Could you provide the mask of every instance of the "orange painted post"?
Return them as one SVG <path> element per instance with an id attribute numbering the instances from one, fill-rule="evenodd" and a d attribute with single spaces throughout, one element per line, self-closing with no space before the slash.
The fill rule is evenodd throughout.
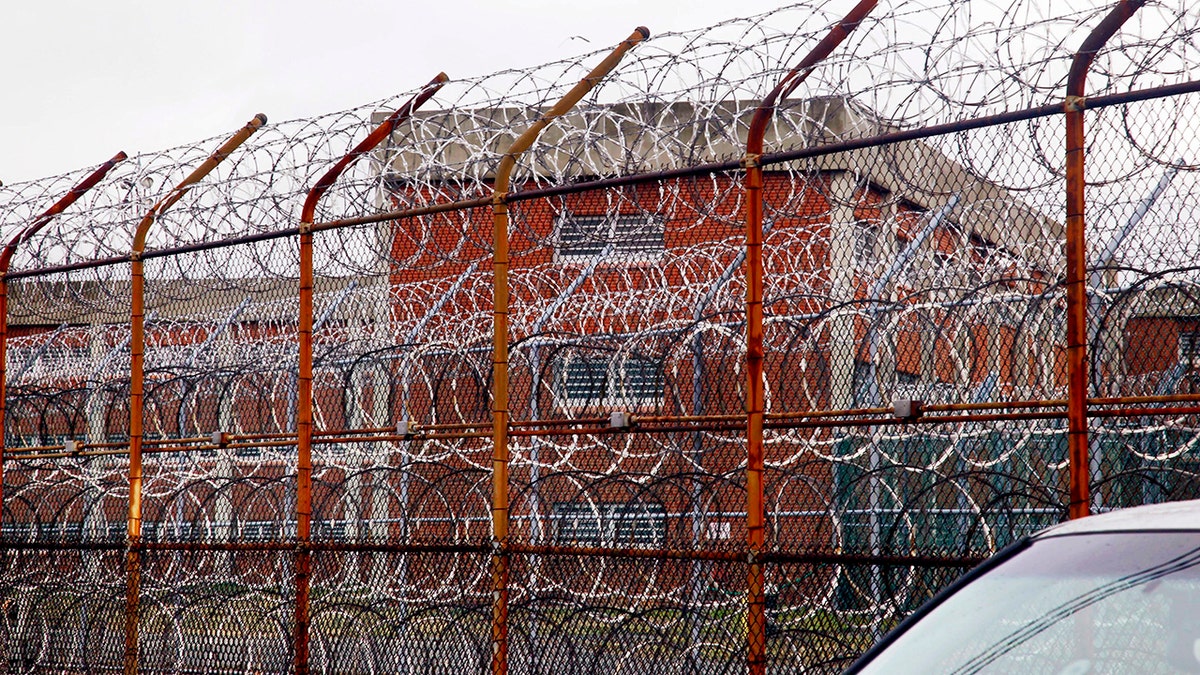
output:
<path id="1" fill-rule="evenodd" d="M 20 244 L 28 240 L 55 217 L 76 201 L 103 179 L 114 166 L 127 158 L 125 152 L 120 152 L 104 163 L 12 238 L 0 253 L 0 519 L 3 512 L 3 481 L 6 446 L 5 424 L 6 420 L 7 392 L 6 382 L 7 374 L 7 315 L 8 291 L 7 276 L 13 255 Z"/>
<path id="2" fill-rule="evenodd" d="M 1113 34 L 1144 4 L 1146 0 L 1121 0 L 1088 36 L 1074 56 L 1068 78 L 1065 104 L 1067 216 L 1065 254 L 1066 258 L 1067 334 L 1069 500 L 1068 509 L 1069 518 L 1080 518 L 1090 514 L 1090 463 L 1087 402 L 1089 379 L 1087 364 L 1087 252 L 1085 234 L 1085 147 L 1084 116 L 1087 73 L 1096 54 Z"/>
<path id="3" fill-rule="evenodd" d="M 396 126 L 432 97 L 449 79 L 444 73 L 440 73 L 411 99 L 393 113 L 322 176 L 309 191 L 302 209 L 299 233 L 299 280 L 297 402 L 297 530 L 298 547 L 296 561 L 294 622 L 294 672 L 298 675 L 306 675 L 309 671 L 309 613 L 311 578 L 311 553 L 307 546 L 311 537 L 312 495 L 313 393 L 313 360 L 312 337 L 314 321 L 314 300 L 313 295 L 314 273 L 312 228 L 316 207 L 321 197 L 347 167 L 392 134 Z"/>
<path id="4" fill-rule="evenodd" d="M 493 208 L 494 220 L 493 243 L 494 294 L 493 301 L 493 473 L 492 477 L 493 553 L 493 647 L 492 673 L 500 675 L 508 672 L 508 633 L 509 563 L 507 545 L 509 522 L 508 466 L 509 462 L 508 435 L 509 418 L 508 377 L 508 323 L 509 301 L 508 274 L 509 267 L 508 214 L 507 198 L 513 168 L 518 157 L 530 148 L 542 131 L 554 120 L 567 112 L 620 62 L 622 57 L 637 44 L 649 38 L 649 29 L 639 27 L 558 102 L 541 116 L 509 147 L 498 166 L 494 183 Z"/>
<path id="5" fill-rule="evenodd" d="M 759 160 L 762 154 L 765 133 L 779 102 L 791 94 L 807 77 L 861 22 L 877 4 L 877 0 L 861 0 L 858 4 L 790 71 L 763 100 L 755 112 L 748 131 L 745 157 L 742 164 L 745 171 L 746 207 L 746 274 L 747 452 L 746 486 L 747 494 L 748 579 L 747 594 L 747 657 L 749 672 L 753 675 L 764 673 L 766 666 L 766 607 L 764 591 L 764 570 L 760 558 L 765 541 L 763 425 L 765 408 L 763 326 L 763 265 L 762 254 L 763 224 L 763 173 Z"/>
<path id="6" fill-rule="evenodd" d="M 135 231 L 131 254 L 131 363 L 129 453 L 129 499 L 127 569 L 128 576 L 125 637 L 125 674 L 134 675 L 138 667 L 138 622 L 140 586 L 140 545 L 142 513 L 142 477 L 144 366 L 144 268 L 142 258 L 149 228 L 163 212 L 178 201 L 196 183 L 207 175 L 266 122 L 266 116 L 258 114 L 211 155 L 145 214 Z"/>

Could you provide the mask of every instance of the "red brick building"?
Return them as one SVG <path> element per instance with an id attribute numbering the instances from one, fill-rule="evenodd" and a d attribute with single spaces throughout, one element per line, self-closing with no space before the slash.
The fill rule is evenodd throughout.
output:
<path id="1" fill-rule="evenodd" d="M 767 378 L 771 411 L 831 410 L 877 406 L 905 396 L 965 401 L 978 388 L 1048 388 L 1062 383 L 1061 356 L 1046 356 L 1044 335 L 1021 330 L 999 312 L 963 312 L 953 307 L 971 287 L 973 302 L 994 303 L 1043 291 L 1049 263 L 1029 244 L 1061 238 L 1061 228 L 1012 195 L 976 179 L 933 146 L 909 142 L 774 167 L 766 175 Z M 741 414 L 744 199 L 738 175 L 721 174 L 520 203 L 512 209 L 511 408 L 516 421 L 604 418 L 613 412 L 660 416 Z M 334 262 L 319 266 L 315 416 L 320 432 L 395 427 L 397 423 L 486 425 L 490 419 L 491 299 L 491 210 L 483 208 L 403 220 L 318 243 L 318 256 L 329 262 L 373 237 L 391 248 L 351 275 Z M 595 543 L 686 543 L 695 539 L 739 539 L 740 491 L 712 477 L 735 475 L 742 459 L 739 434 L 688 434 L 614 440 L 516 438 L 514 526 L 528 537 Z M 287 278 L 192 285 L 150 278 L 147 413 L 148 439 L 190 438 L 215 432 L 265 437 L 295 429 L 295 286 Z M 365 530 L 376 536 L 487 538 L 489 450 L 482 441 L 411 446 L 409 441 L 345 444 L 363 457 L 339 459 L 336 445 L 318 448 L 330 457 L 317 483 L 318 536 Z M 41 371 L 9 390 L 22 399 L 10 415 L 10 447 L 52 445 L 70 439 L 121 445 L 127 418 L 121 303 L 109 314 L 15 317 L 13 360 L 30 359 Z M 609 148 L 575 144 L 573 129 L 644 111 L 593 108 L 561 119 L 532 153 L 515 189 L 739 156 L 749 110 L 722 103 L 705 115 L 726 125 L 722 131 L 685 125 L 656 143 L 630 134 L 644 126 L 613 124 Z M 163 468 L 164 493 L 183 495 L 189 478 L 215 471 L 190 497 L 148 501 L 148 517 L 197 523 L 187 536 L 281 536 L 291 518 L 282 481 L 290 463 L 286 444 L 200 454 L 178 480 Z M 379 163 L 380 206 L 399 207 L 487 194 L 496 153 L 479 115 L 440 119 L 432 112 L 398 133 Z M 841 101 L 821 99 L 783 111 L 768 134 L 768 144 L 826 143 L 884 128 Z M 829 509 L 820 495 L 778 487 L 777 514 Z M 664 477 L 704 475 L 704 488 L 665 487 Z M 829 464 L 805 472 L 812 486 L 834 482 Z M 355 478 L 357 467 L 393 470 L 392 479 Z M 677 121 L 700 117 L 679 103 L 668 111 Z M 128 286 L 110 282 L 103 290 L 118 299 Z M 777 526 L 803 528 L 800 515 Z"/>

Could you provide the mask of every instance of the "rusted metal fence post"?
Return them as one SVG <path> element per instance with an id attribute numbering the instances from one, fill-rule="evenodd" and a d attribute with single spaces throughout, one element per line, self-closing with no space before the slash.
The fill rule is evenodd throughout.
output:
<path id="1" fill-rule="evenodd" d="M 530 148 L 542 131 L 554 120 L 567 112 L 619 63 L 624 54 L 650 36 L 648 28 L 639 27 L 559 101 L 541 116 L 508 148 L 496 171 L 493 199 L 493 262 L 494 278 L 493 301 L 493 472 L 492 476 L 493 554 L 493 648 L 492 671 L 498 675 L 508 672 L 508 631 L 509 563 L 507 545 L 509 522 L 508 467 L 509 461 L 508 436 L 509 415 L 508 379 L 508 323 L 509 301 L 508 276 L 508 205 L 506 201 L 512 172 L 518 157 Z"/>
<path id="2" fill-rule="evenodd" d="M 5 429 L 7 405 L 7 348 L 8 326 L 7 316 L 8 296 L 8 287 L 7 276 L 13 255 L 20 244 L 28 240 L 55 217 L 76 201 L 101 181 L 115 165 L 128 158 L 125 152 L 120 152 L 105 162 L 13 237 L 0 253 L 0 521 L 3 517 L 3 487 L 4 463 L 6 448 L 6 433 Z"/>
<path id="3" fill-rule="evenodd" d="M 779 102 L 791 94 L 807 77 L 861 22 L 877 4 L 877 0 L 861 0 L 766 96 L 755 111 L 748 131 L 745 157 L 742 163 L 746 193 L 746 356 L 747 371 L 746 408 L 747 467 L 746 471 L 748 559 L 747 614 L 747 661 L 751 675 L 764 674 L 766 665 L 766 623 L 763 568 L 760 557 L 765 541 L 763 426 L 765 403 L 764 381 L 763 292 L 764 279 L 762 253 L 763 225 L 763 173 L 759 160 L 763 152 L 765 133 Z"/>
<path id="4" fill-rule="evenodd" d="M 397 126 L 434 95 L 449 78 L 442 72 L 406 103 L 395 111 L 321 177 L 309 191 L 302 209 L 299 233 L 299 277 L 297 411 L 297 549 L 295 565 L 294 650 L 294 672 L 298 675 L 309 673 L 309 606 L 311 582 L 311 553 L 308 548 L 311 536 L 312 498 L 313 378 L 313 354 L 314 298 L 313 225 L 317 204 L 322 196 L 348 166 L 392 134 Z"/>
<path id="5" fill-rule="evenodd" d="M 129 500 L 127 565 L 127 584 L 124 667 L 126 675 L 135 675 L 138 667 L 138 623 L 141 563 L 140 559 L 142 512 L 142 451 L 145 341 L 144 332 L 145 311 L 143 255 L 149 228 L 163 212 L 185 195 L 191 187 L 206 176 L 266 122 L 266 116 L 258 114 L 211 155 L 147 212 L 135 231 L 130 258 L 131 262 L 131 363 L 129 453 Z"/>
<path id="6" fill-rule="evenodd" d="M 1085 146 L 1084 117 L 1087 74 L 1096 54 L 1132 15 L 1145 4 L 1145 0 L 1121 0 L 1090 33 L 1074 56 L 1068 77 L 1065 103 L 1067 215 L 1065 253 L 1066 261 L 1068 416 L 1069 495 L 1068 516 L 1073 519 L 1088 516 L 1090 512 L 1090 464 L 1087 399 L 1090 387 L 1087 363 L 1087 250 L 1085 234 Z"/>

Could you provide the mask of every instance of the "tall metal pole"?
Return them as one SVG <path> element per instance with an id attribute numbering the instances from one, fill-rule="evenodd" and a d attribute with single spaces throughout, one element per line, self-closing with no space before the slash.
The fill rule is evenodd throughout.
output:
<path id="1" fill-rule="evenodd" d="M 266 122 L 266 116 L 258 114 L 228 140 L 146 213 L 135 231 L 131 253 L 131 357 L 129 459 L 129 494 L 127 566 L 127 584 L 124 668 L 126 675 L 135 675 L 138 668 L 138 623 L 141 563 L 140 558 L 140 541 L 142 529 L 142 453 L 144 378 L 144 272 L 142 256 L 145 250 L 146 238 L 149 229 L 159 216 L 186 194 L 191 187 L 206 176 Z"/>
<path id="2" fill-rule="evenodd" d="M 878 0 L 861 0 L 858 4 L 785 76 L 763 100 L 755 112 L 748 132 L 744 159 L 746 199 L 746 353 L 747 375 L 746 399 L 747 425 L 747 467 L 746 471 L 748 556 L 747 615 L 747 661 L 750 675 L 763 675 L 766 667 L 766 623 L 763 566 L 759 559 L 765 542 L 765 519 L 763 473 L 763 417 L 765 408 L 763 330 L 763 268 L 762 251 L 763 229 L 763 172 L 759 160 L 763 152 L 764 135 L 779 102 L 792 93 L 807 77 L 861 22 L 876 5 Z"/>
<path id="3" fill-rule="evenodd" d="M 649 36 L 649 29 L 639 27 L 557 103 L 542 115 L 508 148 L 496 171 L 492 201 L 493 215 L 493 262 L 494 278 L 493 301 L 493 470 L 492 474 L 493 558 L 493 646 L 492 673 L 502 675 L 508 672 L 508 636 L 509 560 L 506 548 L 509 528 L 508 468 L 509 462 L 508 435 L 509 406 L 508 387 L 508 326 L 509 296 L 508 205 L 505 200 L 509 190 L 512 171 L 518 158 L 529 149 L 543 130 L 552 122 L 566 113 L 619 63 L 624 54 Z"/>
<path id="4" fill-rule="evenodd" d="M 294 674 L 305 675 L 309 672 L 309 608 L 311 577 L 311 553 L 308 548 L 311 535 L 312 501 L 313 378 L 314 280 L 313 239 L 312 225 L 319 200 L 347 167 L 391 135 L 396 127 L 436 93 L 449 79 L 444 73 L 440 73 L 406 103 L 395 111 L 321 177 L 309 191 L 302 209 L 299 233 L 298 347 L 297 404 L 297 547 L 294 583 L 295 597 Z"/>
<path id="5" fill-rule="evenodd" d="M 1145 0 L 1121 0 L 1088 36 L 1074 56 L 1068 77 L 1065 104 L 1066 142 L 1066 201 L 1067 215 L 1065 248 L 1066 266 L 1067 323 L 1068 433 L 1069 491 L 1068 516 L 1073 519 L 1087 516 L 1090 512 L 1090 467 L 1088 445 L 1087 399 L 1089 384 L 1087 362 L 1087 294 L 1085 220 L 1085 147 L 1084 116 L 1087 73 L 1097 52 L 1145 2 Z"/>

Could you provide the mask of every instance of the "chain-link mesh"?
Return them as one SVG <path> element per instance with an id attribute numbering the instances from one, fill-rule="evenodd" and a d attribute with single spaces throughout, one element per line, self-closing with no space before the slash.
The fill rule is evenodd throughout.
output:
<path id="1" fill-rule="evenodd" d="M 6 255 L 3 498 L 0 516 L 0 660 L 10 672 L 743 672 L 837 672 L 962 571 L 1014 539 L 1066 518 L 1081 475 L 1091 511 L 1200 496 L 1196 234 L 1197 14 L 1181 3 L 1143 6 L 1094 58 L 1086 101 L 1063 101 L 1073 51 L 1107 11 L 974 1 L 875 8 L 769 117 L 762 154 L 746 154 L 759 102 L 830 30 L 842 8 L 806 4 L 642 42 L 518 157 L 506 193 L 494 194 L 507 149 L 606 55 L 599 52 L 526 70 L 428 85 L 420 109 L 405 96 L 338 113 L 254 128 L 196 184 L 176 189 L 221 144 L 221 138 L 121 161 L 54 218 L 37 216 L 81 181 L 84 172 L 0 188 L 0 230 L 15 243 Z M 1067 110 L 1085 109 L 1086 215 L 1082 279 L 1068 278 Z M 398 124 L 320 192 L 310 193 L 334 163 L 398 108 Z M 1068 323 L 1084 311 L 1086 389 L 1073 391 Z M 1086 396 L 1087 466 L 1071 460 L 1069 403 Z M 747 244 L 749 213 L 762 195 L 762 266 Z M 300 222 L 308 194 L 316 194 L 312 222 Z"/>

